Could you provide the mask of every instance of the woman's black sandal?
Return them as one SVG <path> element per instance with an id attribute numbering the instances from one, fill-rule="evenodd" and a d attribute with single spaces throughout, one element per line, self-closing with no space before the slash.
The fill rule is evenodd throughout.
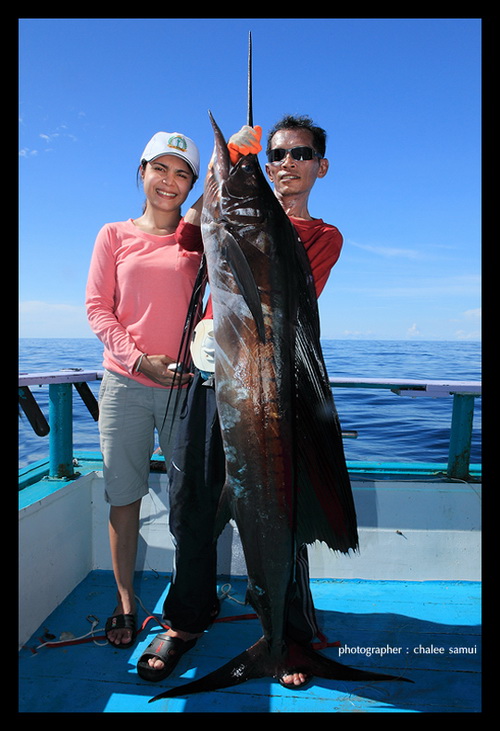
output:
<path id="1" fill-rule="evenodd" d="M 129 649 L 135 641 L 137 634 L 137 625 L 136 627 L 137 619 L 135 614 L 119 614 L 118 615 L 114 615 L 108 618 L 105 625 L 105 632 L 107 640 L 112 647 L 120 649 Z M 126 629 L 131 631 L 131 638 L 129 642 L 116 644 L 109 639 L 108 632 L 116 630 L 120 630 L 122 629 Z"/>

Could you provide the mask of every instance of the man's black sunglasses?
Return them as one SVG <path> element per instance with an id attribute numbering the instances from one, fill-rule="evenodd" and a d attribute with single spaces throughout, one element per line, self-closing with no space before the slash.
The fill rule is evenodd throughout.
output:
<path id="1" fill-rule="evenodd" d="M 305 146 L 297 146 L 297 147 L 285 149 L 281 148 L 272 149 L 268 151 L 267 155 L 269 163 L 279 162 L 283 161 L 289 151 L 294 160 L 299 161 L 311 160 L 315 157 L 322 157 L 313 148 Z"/>

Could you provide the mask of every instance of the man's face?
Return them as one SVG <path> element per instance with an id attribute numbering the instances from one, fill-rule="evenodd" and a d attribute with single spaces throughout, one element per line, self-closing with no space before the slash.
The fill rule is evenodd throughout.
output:
<path id="1" fill-rule="evenodd" d="M 328 169 L 328 161 L 324 158 L 313 157 L 313 159 L 299 161 L 292 158 L 291 154 L 287 153 L 284 159 L 280 162 L 266 163 L 266 170 L 278 196 L 286 196 L 302 194 L 309 194 L 317 178 L 323 178 Z M 281 148 L 286 149 L 302 146 L 313 147 L 312 134 L 308 129 L 284 129 L 276 131 L 271 141 L 271 149 Z"/>

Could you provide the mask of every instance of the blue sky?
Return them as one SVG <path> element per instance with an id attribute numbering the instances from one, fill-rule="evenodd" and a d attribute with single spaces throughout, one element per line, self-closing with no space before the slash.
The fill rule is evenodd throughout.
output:
<path id="1" fill-rule="evenodd" d="M 214 146 L 208 112 L 209 108 L 227 137 L 246 122 L 247 38 L 252 31 L 254 121 L 266 130 L 285 113 L 307 114 L 328 131 L 329 173 L 315 185 L 310 204 L 311 214 L 337 226 L 344 236 L 344 250 L 319 301 L 323 337 L 334 339 L 480 340 L 481 293 L 481 19 L 219 18 L 102 19 L 28 18 L 19 20 L 19 280 L 21 337 L 93 337 L 85 317 L 84 298 L 87 273 L 96 233 L 104 223 L 139 216 L 144 196 L 135 181 L 139 155 L 155 131 L 181 131 L 197 141 L 205 169 Z M 194 202 L 203 190 L 200 178 L 187 202 Z"/>

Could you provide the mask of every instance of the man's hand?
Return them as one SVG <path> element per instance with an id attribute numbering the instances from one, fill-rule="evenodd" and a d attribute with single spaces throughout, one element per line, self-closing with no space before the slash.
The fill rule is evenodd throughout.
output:
<path id="1" fill-rule="evenodd" d="M 241 157 L 250 154 L 258 154 L 262 149 L 260 142 L 262 134 L 262 128 L 259 126 L 251 127 L 245 124 L 240 131 L 231 136 L 228 145 L 231 163 L 236 164 Z"/>

